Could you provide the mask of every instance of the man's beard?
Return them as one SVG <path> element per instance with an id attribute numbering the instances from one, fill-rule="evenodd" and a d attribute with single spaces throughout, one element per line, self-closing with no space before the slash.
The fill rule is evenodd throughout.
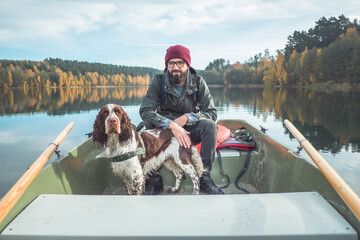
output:
<path id="1" fill-rule="evenodd" d="M 187 77 L 187 71 L 189 70 L 184 71 L 186 72 L 176 71 L 174 72 L 181 72 L 180 76 L 177 75 L 173 76 L 174 70 L 173 73 L 170 73 L 168 70 L 168 74 L 169 82 L 173 85 L 178 85 L 186 81 Z"/>

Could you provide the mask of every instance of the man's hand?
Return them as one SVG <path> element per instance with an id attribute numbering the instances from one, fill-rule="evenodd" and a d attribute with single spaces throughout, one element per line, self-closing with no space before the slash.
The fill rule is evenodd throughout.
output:
<path id="1" fill-rule="evenodd" d="M 174 121 L 173 121 L 169 124 L 168 128 L 171 130 L 175 137 L 179 142 L 180 146 L 182 146 L 186 148 L 189 148 L 191 145 L 191 141 L 189 135 L 191 134 Z"/>
<path id="2" fill-rule="evenodd" d="M 188 118 L 186 114 L 185 114 L 180 117 L 174 120 L 173 121 L 179 125 L 181 127 L 182 127 L 188 122 Z"/>

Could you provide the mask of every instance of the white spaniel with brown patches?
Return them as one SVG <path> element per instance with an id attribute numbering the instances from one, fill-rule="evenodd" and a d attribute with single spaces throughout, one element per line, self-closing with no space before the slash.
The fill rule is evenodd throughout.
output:
<path id="1" fill-rule="evenodd" d="M 193 194 L 199 194 L 199 178 L 202 174 L 203 170 L 203 164 L 200 155 L 195 147 L 187 148 L 181 147 L 171 131 L 172 130 L 158 128 L 144 131 L 140 134 L 132 129 L 130 120 L 125 111 L 119 105 L 109 104 L 101 108 L 95 120 L 93 131 L 93 140 L 102 144 L 105 148 L 108 157 L 124 154 L 135 151 L 138 147 L 143 147 L 142 142 L 145 146 L 145 159 L 141 160 L 141 156 L 132 157 L 126 161 L 116 162 L 112 162 L 113 172 L 122 178 L 125 184 L 128 194 L 133 195 L 140 195 L 144 193 L 145 185 L 145 178 L 149 176 L 153 171 L 159 169 L 163 164 L 168 169 L 174 173 L 176 179 L 174 187 L 168 190 L 172 193 L 178 192 L 184 171 L 190 177 L 193 183 Z"/>

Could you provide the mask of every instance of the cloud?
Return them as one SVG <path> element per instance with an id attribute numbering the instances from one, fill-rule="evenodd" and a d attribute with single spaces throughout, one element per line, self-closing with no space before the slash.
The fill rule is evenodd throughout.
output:
<path id="1" fill-rule="evenodd" d="M 202 31 L 237 24 L 241 25 L 248 22 L 259 22 L 263 20 L 285 19 L 302 17 L 319 11 L 327 6 L 333 6 L 327 0 L 325 5 L 319 1 L 315 3 L 308 1 L 296 2 L 285 0 L 272 1 L 260 0 L 228 0 L 220 3 L 216 0 L 202 0 L 198 1 L 184 0 L 179 2 L 159 1 L 135 1 L 127 2 L 110 0 L 105 2 L 87 1 L 65 1 L 27 0 L 15 0 L 10 2 L 4 0 L 0 4 L 0 29 L 1 35 L 0 40 L 18 38 L 24 38 L 28 39 L 40 37 L 54 39 L 59 38 L 63 40 L 83 33 L 99 31 L 108 28 L 115 34 L 128 38 L 148 33 L 174 36 L 178 36 L 196 31 Z"/>
<path id="2" fill-rule="evenodd" d="M 163 56 L 168 46 L 175 44 L 182 44 L 188 46 L 193 53 L 195 67 L 203 68 L 209 62 L 220 57 L 234 61 L 243 61 L 267 48 L 274 54 L 275 50 L 285 47 L 287 37 L 297 30 L 306 30 L 313 26 L 320 17 L 338 16 L 342 13 L 346 16 L 359 19 L 358 12 L 360 1 L 356 0 L 349 0 L 345 2 L 340 2 L 336 0 L 303 1 L 287 0 L 226 0 L 222 1 L 214 0 L 184 0 L 180 1 L 156 0 L 139 0 L 129 1 L 107 0 L 103 1 L 95 0 L 15 0 L 11 1 L 0 1 L 0 50 L 5 58 L 19 59 L 40 60 L 50 57 L 58 57 L 66 59 L 89 61 L 126 65 L 144 65 L 163 69 Z"/>
<path id="3" fill-rule="evenodd" d="M 118 23 L 122 23 L 120 29 L 126 30 L 133 29 L 144 31 L 155 31 L 164 32 L 175 35 L 179 35 L 201 29 L 208 29 L 215 25 L 220 23 L 259 20 L 284 18 L 292 15 L 284 10 L 284 1 L 279 4 L 267 3 L 264 4 L 260 1 L 227 1 L 223 2 L 207 0 L 207 1 L 186 1 L 176 2 L 178 3 L 165 4 L 157 2 L 132 2 L 126 4 L 126 8 L 123 6 L 119 6 Z M 289 4 L 286 4 L 286 8 L 293 7 Z"/>
<path id="4" fill-rule="evenodd" d="M 116 11 L 116 6 L 110 3 L 82 2 L 58 1 L 49 1 L 43 0 L 39 1 L 31 0 L 25 1 L 15 0 L 10 2 L 4 0 L 0 4 L 0 32 L 6 32 L 2 36 L 0 40 L 13 39 L 34 39 L 38 38 L 55 39 L 60 39 L 64 40 L 74 34 L 74 35 L 96 30 L 107 24 L 113 24 L 109 16 Z"/>

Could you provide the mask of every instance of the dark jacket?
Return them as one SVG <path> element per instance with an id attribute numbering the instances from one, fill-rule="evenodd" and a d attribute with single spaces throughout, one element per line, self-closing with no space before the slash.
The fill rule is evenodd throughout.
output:
<path id="1" fill-rule="evenodd" d="M 174 120 L 186 113 L 195 113 L 199 118 L 199 120 L 204 119 L 211 119 L 216 122 L 217 117 L 217 113 L 212 96 L 205 81 L 202 77 L 197 75 L 194 69 L 190 67 L 188 74 L 187 81 L 181 97 L 179 97 L 170 83 L 166 73 L 165 73 L 164 99 L 161 102 L 161 83 L 163 74 L 156 75 L 149 85 L 148 91 L 144 98 L 139 111 L 142 119 L 151 123 L 156 127 L 160 127 L 160 122 L 166 119 Z M 198 95 L 198 107 L 196 106 L 193 97 Z M 198 90 L 198 94 L 192 94 L 197 92 Z"/>

